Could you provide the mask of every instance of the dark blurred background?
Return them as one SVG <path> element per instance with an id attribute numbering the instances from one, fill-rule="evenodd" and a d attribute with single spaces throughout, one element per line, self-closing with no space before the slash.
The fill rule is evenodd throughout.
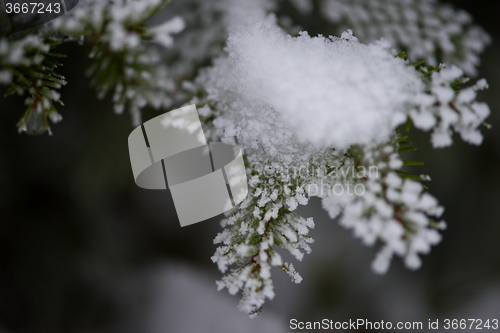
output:
<path id="1" fill-rule="evenodd" d="M 446 208 L 444 217 L 448 224 L 443 241 L 424 260 L 423 268 L 415 272 L 408 271 L 397 258 L 386 276 L 376 276 L 369 268 L 376 250 L 364 246 L 328 217 L 316 199 L 300 211 L 315 218 L 313 253 L 305 256 L 303 263 L 292 261 L 304 278 L 302 284 L 294 285 L 283 272 L 274 269 L 276 298 L 266 304 L 263 315 L 253 321 L 236 309 L 238 298 L 216 290 L 215 282 L 221 275 L 210 259 L 216 247 L 212 242 L 220 227 L 218 218 L 183 228 L 179 226 L 169 191 L 142 190 L 134 184 L 128 155 L 127 138 L 132 128 L 129 115 L 114 115 L 110 100 L 97 100 L 83 69 L 88 65 L 87 50 L 75 44 L 60 46 L 58 52 L 70 54 L 60 71 L 70 83 L 61 89 L 66 106 L 59 108 L 64 120 L 52 127 L 53 136 L 30 136 L 18 133 L 15 125 L 24 110 L 22 99 L 14 97 L 0 99 L 0 333 L 77 332 L 163 333 L 168 332 L 288 332 L 289 320 L 311 321 L 327 318 L 339 321 L 360 318 L 376 321 L 423 321 L 450 318 L 500 318 L 500 69 L 500 2 L 488 0 L 466 1 L 447 1 L 471 13 L 474 18 L 493 38 L 493 44 L 483 53 L 479 76 L 487 79 L 491 89 L 481 93 L 479 99 L 489 103 L 492 113 L 488 121 L 494 126 L 489 130 L 482 128 L 485 138 L 481 147 L 469 146 L 456 137 L 452 147 L 438 150 L 431 149 L 429 134 L 411 130 L 410 137 L 419 150 L 408 156 L 426 162 L 417 172 L 431 175 L 430 190 Z M 144 121 L 159 113 L 148 110 L 143 115 Z M 327 35 L 330 31 L 309 31 Z"/>

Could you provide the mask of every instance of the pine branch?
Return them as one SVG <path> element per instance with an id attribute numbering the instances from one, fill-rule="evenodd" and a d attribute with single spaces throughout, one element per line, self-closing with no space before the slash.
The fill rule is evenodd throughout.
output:
<path id="1" fill-rule="evenodd" d="M 274 296 L 274 290 L 271 274 L 271 267 L 277 266 L 287 273 L 295 283 L 299 283 L 302 279 L 291 263 L 283 262 L 281 255 L 276 251 L 275 246 L 288 252 L 298 260 L 302 260 L 305 251 L 309 254 L 311 250 L 309 244 L 314 241 L 308 234 L 309 228 L 314 228 L 314 223 L 311 218 L 305 219 L 292 212 L 300 204 L 306 204 L 308 200 L 303 188 L 304 184 L 299 177 L 277 172 L 263 174 L 254 170 L 249 183 L 250 187 L 249 195 L 245 201 L 222 221 L 222 226 L 226 228 L 214 239 L 214 244 L 223 244 L 218 248 L 212 259 L 223 273 L 232 265 L 236 265 L 221 280 L 217 282 L 219 291 L 226 287 L 231 294 L 235 294 L 241 290 L 243 294 L 238 308 L 253 317 L 260 313 L 266 297 L 271 300 Z"/>
<path id="2" fill-rule="evenodd" d="M 18 41 L 9 41 L 0 38 L 0 83 L 10 84 L 4 96 L 16 94 L 21 96 L 26 95 L 25 102 L 27 108 L 17 125 L 19 132 L 39 135 L 47 131 L 51 134 L 48 118 L 55 124 L 62 119 L 53 103 L 63 104 L 58 91 L 66 82 L 64 77 L 56 72 L 57 68 L 62 65 L 58 59 L 66 57 L 62 54 L 54 53 L 54 48 L 61 43 L 49 38 L 44 39 L 30 35 Z"/>
<path id="3" fill-rule="evenodd" d="M 383 37 L 391 43 L 401 49 L 405 49 L 411 59 L 423 59 L 431 65 L 436 65 L 442 62 L 455 65 L 462 69 L 469 75 L 476 75 L 479 62 L 479 55 L 491 41 L 490 36 L 480 27 L 472 24 L 472 19 L 470 15 L 462 10 L 456 9 L 447 4 L 443 4 L 435 0 L 422 1 L 418 0 L 403 1 L 393 0 L 377 0 L 373 1 L 357 0 L 319 0 L 320 11 L 326 19 L 337 26 L 337 35 L 347 29 L 353 29 L 354 33 L 364 42 L 369 43 Z"/>
<path id="4" fill-rule="evenodd" d="M 147 27 L 145 22 L 171 1 L 149 0 L 140 4 L 134 1 L 128 1 L 124 3 L 93 1 L 77 8 L 72 15 L 65 16 L 61 20 L 54 22 L 53 28 L 69 36 L 76 38 L 83 38 L 91 47 L 90 57 L 93 61 L 87 73 L 91 76 L 91 83 L 97 91 L 99 98 L 103 98 L 108 92 L 112 91 L 115 112 L 121 114 L 126 107 L 131 113 L 135 127 L 141 123 L 141 109 L 148 105 L 157 109 L 162 107 L 167 108 L 173 104 L 170 96 L 175 88 L 175 84 L 168 75 L 167 67 L 160 63 L 160 50 L 150 42 L 158 43 L 164 47 L 171 47 L 173 42 L 171 35 L 180 32 L 184 27 L 183 21 L 179 18 L 175 18 L 159 26 L 153 27 Z"/>
<path id="5" fill-rule="evenodd" d="M 69 13 L 52 22 L 41 30 L 32 30 L 30 35 L 17 41 L 0 40 L 0 83 L 11 84 L 6 95 L 16 93 L 20 95 L 29 94 L 25 101 L 28 107 L 18 124 L 19 131 L 31 134 L 41 134 L 50 129 L 47 117 L 56 122 L 62 119 L 52 102 L 58 102 L 63 106 L 58 89 L 67 82 L 55 72 L 56 68 L 62 65 L 59 59 L 66 56 L 53 52 L 54 47 L 63 42 L 74 41 L 85 41 L 92 47 L 90 56 L 93 60 L 88 73 L 92 76 L 91 83 L 98 92 L 98 97 L 103 98 L 109 91 L 113 91 L 114 111 L 121 114 L 126 107 L 131 112 L 135 126 L 140 123 L 140 111 L 148 105 L 157 108 L 171 106 L 173 101 L 171 97 L 176 85 L 169 76 L 167 67 L 160 62 L 160 46 L 171 47 L 173 43 L 172 35 L 181 31 L 184 27 L 184 22 L 177 17 L 158 26 L 150 27 L 146 26 L 145 21 L 155 14 L 170 1 L 151 0 L 140 2 L 129 0 L 122 2 L 105 2 L 93 0 L 81 4 Z"/>

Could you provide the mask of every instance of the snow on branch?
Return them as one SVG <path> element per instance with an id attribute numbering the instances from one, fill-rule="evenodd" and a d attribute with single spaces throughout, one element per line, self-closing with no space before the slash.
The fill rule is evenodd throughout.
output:
<path id="1" fill-rule="evenodd" d="M 402 160 L 403 153 L 414 150 L 401 125 L 431 132 L 431 141 L 434 147 L 450 146 L 453 131 L 468 143 L 479 145 L 483 139 L 479 130 L 490 112 L 487 104 L 477 101 L 477 92 L 488 87 L 485 79 L 469 84 L 466 75 L 476 75 L 480 54 L 491 38 L 473 23 L 469 14 L 433 0 L 290 0 L 303 15 L 311 15 L 318 4 L 322 16 L 336 27 L 339 36 L 310 36 L 306 31 L 290 35 L 282 29 L 296 24 L 289 19 L 276 18 L 283 0 L 186 0 L 173 2 L 157 0 L 82 0 L 76 8 L 48 25 L 25 36 L 0 36 L 0 84 L 8 84 L 7 94 L 24 95 L 27 109 L 18 125 L 19 130 L 34 134 L 50 131 L 48 119 L 57 123 L 61 118 L 53 102 L 62 104 L 59 88 L 67 82 L 56 70 L 65 56 L 54 51 L 61 42 L 76 41 L 89 46 L 92 63 L 88 71 L 99 98 L 111 93 L 116 114 L 128 109 L 135 125 L 141 124 L 141 110 L 147 106 L 159 109 L 187 102 L 196 103 L 210 141 L 234 142 L 243 148 L 249 183 L 249 195 L 241 205 L 228 213 L 214 242 L 219 245 L 212 259 L 224 275 L 216 285 L 232 294 L 243 293 L 239 309 L 254 318 L 260 312 L 265 301 L 274 297 L 271 267 L 279 267 L 297 284 L 303 279 L 282 254 L 286 252 L 299 261 L 311 251 L 313 220 L 299 216 L 294 211 L 315 196 L 321 198 L 325 210 L 366 245 L 380 248 L 371 266 L 375 273 L 386 273 L 394 256 L 400 256 L 409 269 L 421 267 L 421 257 L 442 240 L 440 232 L 446 225 L 441 216 L 444 210 L 421 182 L 430 180 L 429 176 L 410 174 L 400 168 L 423 163 Z"/>
<path id="2" fill-rule="evenodd" d="M 223 221 L 224 230 L 216 237 L 215 243 L 221 244 L 212 259 L 226 275 L 218 283 L 219 289 L 227 288 L 231 294 L 243 291 L 239 309 L 253 317 L 260 312 L 266 298 L 272 299 L 274 295 L 270 268 L 276 265 L 288 273 L 295 282 L 300 282 L 301 278 L 290 263 L 284 263 L 276 248 L 288 251 L 298 260 L 311 250 L 308 229 L 314 226 L 313 221 L 296 216 L 293 212 L 299 204 L 307 204 L 310 197 L 319 196 L 325 210 L 370 247 L 379 244 L 380 250 L 371 266 L 375 273 L 386 273 L 393 256 L 401 256 L 409 269 L 418 269 L 421 265 L 420 255 L 427 254 L 441 239 L 440 232 L 447 225 L 440 219 L 443 209 L 420 181 L 430 180 L 429 176 L 409 174 L 400 170 L 403 165 L 419 165 L 417 161 L 403 161 L 400 154 L 413 149 L 398 128 L 413 120 L 417 128 L 434 131 L 432 141 L 435 146 L 444 146 L 440 133 L 456 130 L 466 141 L 476 144 L 480 143 L 478 128 L 489 112 L 486 105 L 475 101 L 477 90 L 487 88 L 484 79 L 469 87 L 462 87 L 467 80 L 456 67 L 424 66 L 421 62 L 409 63 L 404 53 L 397 53 L 385 39 L 364 45 L 348 30 L 339 37 L 309 36 L 306 32 L 292 38 L 269 21 L 247 25 L 231 32 L 227 44 L 227 54 L 218 58 L 212 66 L 201 72 L 194 85 L 198 92 L 193 101 L 201 106 L 200 112 L 213 139 L 236 143 L 244 148 L 248 170 L 250 193 L 246 201 Z"/>

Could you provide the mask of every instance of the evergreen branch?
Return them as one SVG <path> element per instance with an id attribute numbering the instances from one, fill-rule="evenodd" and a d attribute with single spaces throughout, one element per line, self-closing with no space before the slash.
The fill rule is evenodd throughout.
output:
<path id="1" fill-rule="evenodd" d="M 47 131 L 51 133 L 48 118 L 54 123 L 59 122 L 62 118 L 55 107 L 54 102 L 64 105 L 60 98 L 59 88 L 66 83 L 65 78 L 54 71 L 61 65 L 58 59 L 66 56 L 58 53 L 51 52 L 58 44 L 49 38 L 44 40 L 36 36 L 28 36 L 18 41 L 11 42 L 4 39 L 0 40 L 0 59 L 0 83 L 10 84 L 4 96 L 16 94 L 21 96 L 28 95 L 25 99 L 26 109 L 23 115 L 17 124 L 19 132 L 39 135 Z"/>

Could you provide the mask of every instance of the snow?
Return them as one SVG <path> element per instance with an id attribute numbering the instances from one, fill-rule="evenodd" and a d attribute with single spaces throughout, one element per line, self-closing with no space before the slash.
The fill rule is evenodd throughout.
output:
<path id="1" fill-rule="evenodd" d="M 165 22 L 161 25 L 155 26 L 150 29 L 150 32 L 153 36 L 153 40 L 158 43 L 167 48 L 172 47 L 174 43 L 173 39 L 172 34 L 177 34 L 181 32 L 185 27 L 185 22 L 181 17 L 177 16 L 170 20 Z"/>
<path id="2" fill-rule="evenodd" d="M 365 244 L 382 246 L 372 265 L 374 272 L 385 274 L 394 255 L 402 257 L 408 269 L 421 267 L 421 257 L 442 240 L 438 230 L 446 227 L 444 221 L 436 222 L 444 210 L 420 183 L 403 178 L 394 171 L 404 165 L 398 154 L 396 127 L 411 119 L 416 128 L 432 132 L 431 140 L 435 148 L 452 145 L 452 133 L 458 133 L 465 142 L 481 144 L 482 136 L 478 129 L 490 113 L 488 105 L 476 101 L 477 93 L 488 86 L 484 79 L 459 91 L 453 85 L 457 82 L 465 83 L 464 73 L 474 73 L 478 63 L 477 56 L 488 42 L 488 36 L 479 28 L 472 26 L 470 15 L 432 0 L 317 0 L 292 0 L 300 13 L 307 16 L 318 3 L 326 18 L 334 23 L 346 22 L 356 29 L 343 31 L 339 37 L 311 36 L 305 31 L 294 38 L 278 27 L 276 16 L 266 14 L 279 4 L 274 0 L 185 0 L 171 3 L 172 15 L 162 16 L 162 23 L 148 24 L 143 31 L 129 28 L 147 17 L 160 1 L 121 0 L 107 3 L 96 0 L 86 0 L 69 14 L 53 22 L 52 27 L 74 37 L 100 35 L 91 57 L 101 61 L 99 71 L 107 66 L 111 58 L 104 58 L 100 46 L 114 54 L 125 54 L 123 80 L 114 87 L 113 98 L 116 113 L 121 113 L 127 104 L 137 124 L 141 123 L 139 110 L 147 105 L 169 108 L 181 92 L 177 87 L 181 79 L 192 78 L 199 64 L 218 54 L 211 67 L 201 70 L 195 82 L 184 82 L 181 86 L 194 96 L 201 117 L 207 120 L 207 134 L 211 139 L 239 143 L 249 164 L 260 163 L 262 168 L 257 174 L 249 172 L 249 195 L 238 209 L 232 210 L 221 224 L 224 228 L 213 241 L 219 245 L 212 259 L 225 275 L 217 284 L 219 290 L 225 288 L 232 294 L 244 292 L 239 308 L 251 316 L 256 316 L 265 300 L 275 297 L 270 268 L 279 265 L 297 284 L 302 279 L 290 263 L 285 262 L 274 249 L 275 244 L 299 260 L 311 252 L 309 230 L 315 223 L 292 212 L 300 205 L 306 205 L 313 194 L 321 198 L 324 209 Z M 0 40 L 0 64 L 15 65 L 41 62 L 43 57 L 24 59 L 27 47 L 48 48 L 39 37 L 28 37 L 16 43 Z M 402 45 L 412 61 L 422 58 L 436 65 L 442 58 L 456 64 L 446 67 L 443 63 L 427 78 L 407 61 L 395 56 Z M 328 176 L 329 170 L 351 166 L 377 167 L 377 176 L 357 177 L 351 173 Z M 10 83 L 13 73 L 9 69 L 0 71 L 0 82 Z M 362 186 L 362 193 L 343 191 L 350 186 Z M 284 172 L 291 169 L 315 171 L 304 174 Z M 109 87 L 97 87 L 103 97 Z M 221 49 L 229 32 L 225 53 Z M 54 92 L 48 98 L 59 99 L 58 93 Z M 52 121 L 61 119 L 54 113 Z"/>
<path id="3" fill-rule="evenodd" d="M 472 17 L 464 11 L 455 9 L 447 4 L 443 4 L 435 0 L 374 0 L 370 1 L 362 0 L 319 0 L 321 14 L 329 21 L 339 26 L 340 29 L 353 28 L 356 34 L 365 42 L 369 43 L 383 37 L 390 41 L 394 45 L 398 45 L 402 50 L 406 50 L 411 61 L 425 60 L 429 65 L 436 65 L 441 61 L 459 66 L 469 75 L 476 75 L 479 62 L 479 55 L 491 41 L 490 36 L 479 27 L 472 24 Z M 297 6 L 300 10 L 302 1 L 297 1 Z"/>
<path id="4" fill-rule="evenodd" d="M 228 41 L 228 52 L 230 56 L 235 87 L 255 103 L 263 104 L 277 112 L 280 116 L 281 122 L 297 134 L 299 140 L 305 143 L 311 143 L 318 147 L 328 146 L 343 149 L 355 144 L 381 143 L 387 140 L 395 127 L 405 121 L 404 110 L 413 103 L 415 96 L 423 90 L 423 85 L 417 73 L 406 65 L 402 59 L 394 57 L 385 43 L 361 44 L 350 32 L 343 34 L 342 38 L 311 37 L 306 33 L 302 33 L 298 38 L 293 38 L 268 25 L 257 24 L 245 29 L 241 29 L 231 34 Z"/>

